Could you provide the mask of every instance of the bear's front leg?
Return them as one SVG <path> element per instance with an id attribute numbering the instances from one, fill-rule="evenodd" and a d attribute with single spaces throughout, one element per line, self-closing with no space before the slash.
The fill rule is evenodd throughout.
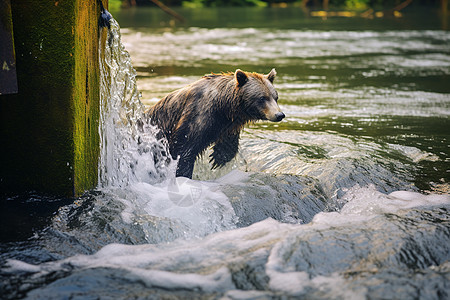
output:
<path id="1" fill-rule="evenodd" d="M 176 172 L 176 177 L 186 177 L 192 179 L 193 170 L 196 158 L 196 155 L 193 155 L 192 151 L 186 150 L 188 151 L 183 151 L 179 157 Z"/>
<path id="2" fill-rule="evenodd" d="M 224 166 L 228 162 L 232 160 L 236 155 L 238 151 L 239 145 L 239 137 L 240 131 L 235 133 L 227 133 L 222 136 L 219 140 L 215 142 L 215 144 L 213 148 L 213 152 L 210 156 L 210 163 L 212 163 L 212 169 Z"/>

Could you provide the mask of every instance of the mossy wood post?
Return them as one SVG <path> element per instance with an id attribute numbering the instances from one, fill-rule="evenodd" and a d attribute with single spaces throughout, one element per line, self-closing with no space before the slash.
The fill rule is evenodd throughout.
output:
<path id="1" fill-rule="evenodd" d="M 4 94 L 8 94 L 17 93 L 17 84 L 16 67 L 14 49 L 14 44 L 12 32 L 12 22 L 11 7 L 10 0 L 0 0 L 0 95 Z"/>
<path id="2" fill-rule="evenodd" d="M 2 194 L 7 194 L 28 191 L 34 191 L 63 196 L 76 196 L 97 185 L 98 175 L 99 137 L 98 129 L 99 123 L 98 19 L 100 10 L 97 0 L 15 0 L 11 2 L 17 70 L 18 94 L 8 95 L 0 95 L 1 120 L 0 135 L 1 153 L 0 190 Z"/>

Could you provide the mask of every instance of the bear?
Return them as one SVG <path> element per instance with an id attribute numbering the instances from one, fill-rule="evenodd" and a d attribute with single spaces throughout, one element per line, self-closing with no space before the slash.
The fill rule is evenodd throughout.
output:
<path id="1" fill-rule="evenodd" d="M 171 156 L 178 161 L 176 172 L 176 177 L 186 177 L 191 179 L 196 158 L 207 149 L 210 145 L 214 144 L 210 158 L 212 169 L 223 166 L 235 157 L 238 151 L 240 132 L 247 123 L 263 120 L 278 122 L 282 120 L 285 116 L 278 106 L 278 94 L 273 85 L 277 70 L 273 69 L 266 75 L 247 72 L 238 69 L 234 72 L 217 74 L 213 73 L 204 76 L 197 81 L 178 90 L 171 92 L 145 112 L 152 125 L 156 125 L 167 140 Z"/>

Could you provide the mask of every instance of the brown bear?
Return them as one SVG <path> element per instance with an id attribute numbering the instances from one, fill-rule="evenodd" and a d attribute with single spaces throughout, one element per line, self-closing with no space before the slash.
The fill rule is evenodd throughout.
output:
<path id="1" fill-rule="evenodd" d="M 237 155 L 240 131 L 246 123 L 260 120 L 281 121 L 285 116 L 277 104 L 278 94 L 273 85 L 276 74 L 275 68 L 267 75 L 245 72 L 238 69 L 233 73 L 212 74 L 203 76 L 200 80 L 167 95 L 147 111 L 151 124 L 157 125 L 169 143 L 169 151 L 174 159 L 178 158 L 176 176 L 192 177 L 195 160 L 202 153 L 212 144 L 214 144 L 210 162 L 214 163 L 212 168 L 223 166 Z"/>

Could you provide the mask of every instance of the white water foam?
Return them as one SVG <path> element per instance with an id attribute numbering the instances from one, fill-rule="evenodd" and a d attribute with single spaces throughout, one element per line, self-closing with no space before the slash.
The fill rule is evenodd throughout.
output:
<path id="1" fill-rule="evenodd" d="M 307 238 L 317 233 L 333 230 L 352 230 L 365 227 L 372 218 L 379 217 L 386 213 L 397 213 L 402 210 L 424 206 L 432 206 L 450 203 L 450 195 L 424 195 L 412 192 L 396 192 L 386 195 L 376 191 L 373 187 L 355 187 L 348 191 L 344 198 L 348 200 L 341 212 L 319 213 L 310 224 L 302 225 L 283 224 L 272 219 L 265 220 L 244 228 L 215 233 L 202 239 L 186 240 L 178 240 L 168 244 L 148 245 L 131 245 L 111 244 L 104 247 L 94 255 L 79 255 L 59 261 L 46 263 L 36 266 L 13 260 L 9 261 L 9 272 L 18 272 L 37 273 L 42 276 L 61 269 L 68 265 L 79 270 L 102 268 L 119 269 L 126 272 L 126 281 L 143 283 L 148 288 L 161 288 L 167 290 L 183 290 L 224 293 L 226 297 L 239 298 L 254 294 L 249 292 L 239 292 L 231 274 L 235 268 L 247 262 L 263 260 L 264 268 L 268 278 L 268 291 L 291 296 L 301 296 L 311 289 L 318 290 L 323 298 L 336 299 L 362 299 L 368 291 L 365 286 L 356 286 L 342 273 L 336 272 L 326 275 L 312 276 L 305 271 L 298 271 L 289 258 L 291 251 L 297 251 L 302 243 L 312 243 Z M 140 186 L 146 194 L 148 187 Z"/>
<path id="2" fill-rule="evenodd" d="M 430 206 L 450 203 L 450 195 L 442 195 L 434 194 L 426 195 L 415 192 L 405 191 L 396 191 L 387 195 L 377 191 L 374 185 L 370 185 L 366 187 L 361 187 L 357 185 L 352 188 L 347 190 L 346 194 L 342 197 L 342 201 L 347 202 L 339 212 L 320 213 L 315 216 L 312 222 L 314 224 L 329 226 L 335 226 L 368 221 L 368 220 L 381 214 L 390 213 L 395 213 L 400 210 L 423 206 Z"/>
<path id="3" fill-rule="evenodd" d="M 211 183 L 192 180 L 183 177 L 175 178 L 169 182 L 166 181 L 160 184 L 135 183 L 119 190 L 115 189 L 109 189 L 113 196 L 120 195 L 119 201 L 126 206 L 121 214 L 122 218 L 125 223 L 137 223 L 141 225 L 146 234 L 150 239 L 155 233 L 155 228 L 148 227 L 148 223 L 158 225 L 158 220 L 165 220 L 170 221 L 171 226 L 170 231 L 174 232 L 178 237 L 188 238 L 202 237 L 215 232 L 237 228 L 236 227 L 237 218 L 229 200 L 219 189 L 218 183 Z M 164 230 L 160 229 L 162 234 Z"/>

